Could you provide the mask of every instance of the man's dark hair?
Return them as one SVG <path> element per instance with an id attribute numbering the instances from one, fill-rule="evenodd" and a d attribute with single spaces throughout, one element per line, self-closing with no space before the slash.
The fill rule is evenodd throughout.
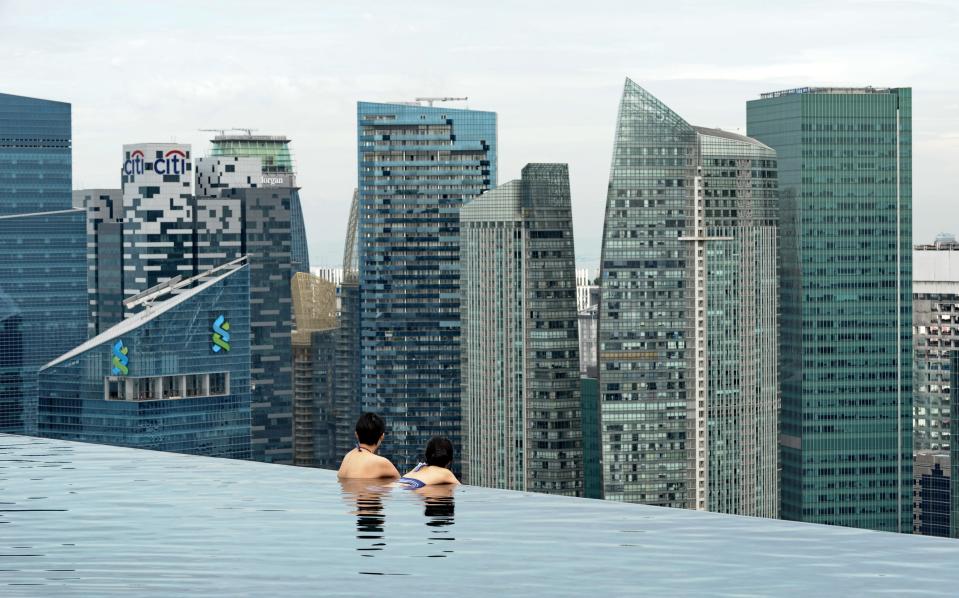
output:
<path id="1" fill-rule="evenodd" d="M 382 418 L 374 413 L 363 413 L 357 421 L 355 429 L 359 442 L 363 444 L 374 445 L 378 442 L 385 431 L 385 424 Z"/>
<path id="2" fill-rule="evenodd" d="M 444 437 L 433 437 L 428 443 L 425 451 L 426 463 L 432 466 L 447 467 L 452 463 L 453 457 L 453 447 L 451 441 Z"/>

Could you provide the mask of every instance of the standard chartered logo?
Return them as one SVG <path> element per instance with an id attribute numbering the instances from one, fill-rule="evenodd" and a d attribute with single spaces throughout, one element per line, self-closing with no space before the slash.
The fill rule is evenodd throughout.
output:
<path id="1" fill-rule="evenodd" d="M 112 347 L 112 371 L 113 375 L 126 375 L 130 372 L 128 366 L 129 360 L 128 354 L 129 352 L 129 348 L 124 346 L 122 340 L 118 340 Z"/>
<path id="2" fill-rule="evenodd" d="M 229 332 L 230 325 L 221 313 L 215 320 L 212 327 L 212 351 L 216 353 L 223 351 L 230 352 L 230 347 L 229 341 L 231 336 Z"/>

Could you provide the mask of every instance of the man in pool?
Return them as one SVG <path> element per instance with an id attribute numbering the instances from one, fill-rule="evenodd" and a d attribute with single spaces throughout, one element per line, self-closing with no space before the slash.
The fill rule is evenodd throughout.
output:
<path id="1" fill-rule="evenodd" d="M 364 413 L 357 421 L 355 430 L 356 442 L 356 448 L 348 452 L 344 457 L 338 472 L 338 478 L 343 479 L 359 478 L 370 479 L 390 478 L 394 479 L 399 477 L 399 473 L 395 466 L 387 459 L 376 454 L 385 436 L 385 425 L 381 417 L 373 413 Z"/>

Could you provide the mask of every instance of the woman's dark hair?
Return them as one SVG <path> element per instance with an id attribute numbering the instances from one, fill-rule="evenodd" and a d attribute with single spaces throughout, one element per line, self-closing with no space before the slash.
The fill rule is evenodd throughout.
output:
<path id="1" fill-rule="evenodd" d="M 385 424 L 381 417 L 374 413 L 363 413 L 357 421 L 355 429 L 357 437 L 360 443 L 369 445 L 373 445 L 378 442 L 385 431 Z"/>
<path id="2" fill-rule="evenodd" d="M 453 447 L 451 442 L 445 437 L 433 437 L 428 443 L 426 448 L 425 455 L 427 465 L 443 467 L 447 467 L 452 463 L 453 457 Z"/>

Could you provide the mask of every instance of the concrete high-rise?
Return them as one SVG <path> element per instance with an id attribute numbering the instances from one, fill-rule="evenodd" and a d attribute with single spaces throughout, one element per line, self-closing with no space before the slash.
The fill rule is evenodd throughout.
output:
<path id="1" fill-rule="evenodd" d="M 768 93 L 747 103 L 748 133 L 778 151 L 780 191 L 780 301 L 782 518 L 898 532 L 911 531 L 912 467 L 912 208 L 911 93 L 910 88 L 805 88 Z"/>
<path id="2" fill-rule="evenodd" d="M 310 266 L 306 233 L 299 190 L 295 182 L 296 168 L 290 141 L 286 136 L 241 134 L 229 135 L 224 133 L 211 139 L 211 152 L 208 159 L 234 157 L 259 159 L 260 169 L 245 172 L 251 179 L 245 184 L 237 184 L 232 186 L 250 186 L 255 187 L 276 186 L 293 188 L 291 196 L 291 248 L 292 266 L 296 272 L 310 272 Z"/>
<path id="3" fill-rule="evenodd" d="M 295 327 L 292 334 L 293 374 L 293 450 L 295 465 L 336 469 L 342 455 L 337 452 L 336 425 L 334 405 L 334 372 L 337 331 L 336 287 L 333 283 L 309 273 L 297 272 L 292 278 L 292 293 Z"/>
<path id="4" fill-rule="evenodd" d="M 82 342 L 87 337 L 86 224 L 84 211 L 71 208 L 72 152 L 71 106 L 67 103 L 4 94 L 0 94 L 0 432 L 36 433 L 37 369 L 46 362 Z"/>
<path id="5" fill-rule="evenodd" d="M 361 306 L 361 390 L 364 409 L 380 413 L 389 424 L 384 449 L 401 469 L 415 464 L 421 457 L 426 444 L 433 435 L 449 436 L 455 446 L 460 446 L 460 342 L 459 207 L 496 185 L 496 113 L 405 104 L 358 103 L 359 286 Z M 453 466 L 458 469 L 459 454 Z"/>
<path id="6" fill-rule="evenodd" d="M 950 354 L 959 348 L 959 242 L 948 241 L 914 247 L 912 255 L 913 263 L 912 289 L 913 295 L 913 446 L 915 451 L 932 451 L 948 453 L 951 443 L 950 416 Z"/>
<path id="7" fill-rule="evenodd" d="M 124 269 L 123 292 L 129 297 L 179 276 L 185 279 L 195 275 L 194 219 L 193 172 L 190 145 L 143 143 L 123 146 L 122 176 L 123 210 L 123 265 Z"/>
<path id="8" fill-rule="evenodd" d="M 357 236 L 359 208 L 357 190 L 354 190 L 346 229 L 342 267 L 342 280 L 338 287 L 338 325 L 335 342 L 334 361 L 334 397 L 333 401 L 336 455 L 343 455 L 355 445 L 355 423 L 361 411 L 360 386 L 360 300 L 358 278 L 358 265 Z"/>
<path id="9" fill-rule="evenodd" d="M 574 241 L 567 165 L 563 164 L 528 164 L 523 170 L 521 179 L 508 182 L 464 204 L 460 210 L 460 263 L 462 352 L 463 470 L 467 484 L 575 496 L 583 496 L 583 464 Z"/>
<path id="10" fill-rule="evenodd" d="M 605 499 L 769 517 L 777 516 L 777 440 L 776 151 L 756 140 L 723 130 L 694 127 L 638 85 L 627 79 L 619 110 L 607 201 L 602 253 L 598 359 L 604 493 Z"/>

